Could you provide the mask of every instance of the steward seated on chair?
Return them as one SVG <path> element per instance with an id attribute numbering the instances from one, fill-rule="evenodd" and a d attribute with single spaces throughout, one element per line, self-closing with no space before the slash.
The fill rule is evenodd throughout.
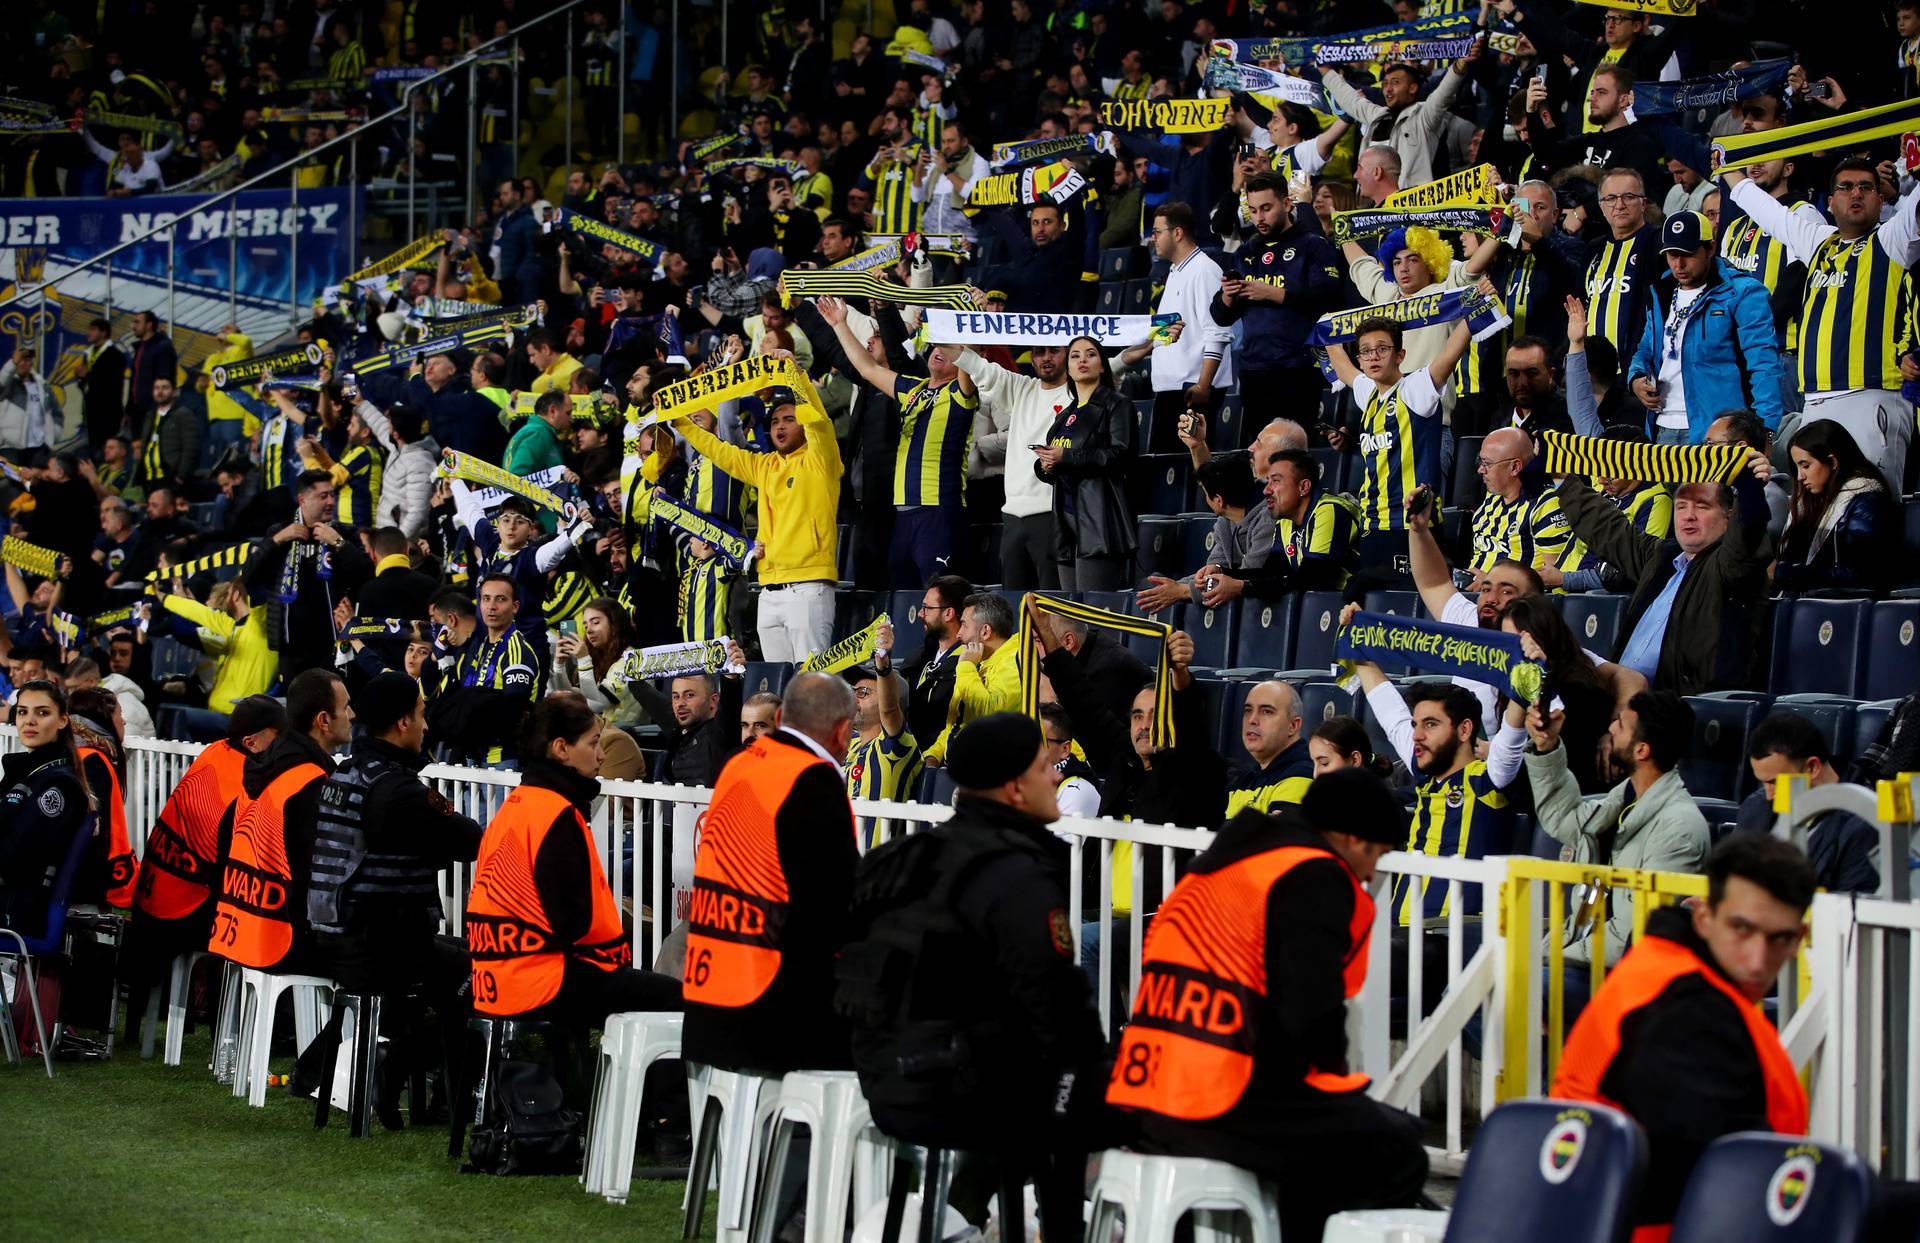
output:
<path id="1" fill-rule="evenodd" d="M 1407 841 L 1407 817 L 1382 779 L 1363 769 L 1349 768 L 1321 775 L 1298 804 L 1267 815 L 1244 813 L 1227 824 L 1162 904 L 1147 935 L 1132 1020 L 1123 1034 L 1107 1092 L 1108 1103 L 1134 1113 L 1145 1150 L 1231 1162 L 1277 1182 L 1282 1238 L 1318 1239 L 1330 1214 L 1345 1210 L 1416 1205 L 1428 1167 L 1419 1122 L 1366 1096 L 1368 1076 L 1349 1072 L 1345 1006 L 1365 980 L 1375 907 L 1368 890 L 1378 858 Z"/>
<path id="2" fill-rule="evenodd" d="M 1798 950 L 1815 887 L 1814 873 L 1799 848 L 1769 836 L 1737 832 L 1721 842 L 1707 859 L 1708 898 L 1690 910 L 1671 906 L 1650 913 L 1642 939 L 1615 965 L 1570 1031 L 1549 1096 L 1607 1104 L 1630 1113 L 1647 1132 L 1650 1159 L 1638 1209 L 1635 1243 L 1664 1241 L 1688 1177 L 1710 1142 L 1746 1129 L 1804 1135 L 1808 1124 L 1808 1099 L 1777 1031 L 1758 1005 Z"/>
<path id="3" fill-rule="evenodd" d="M 466 910 L 475 1012 L 485 1017 L 550 1019 L 576 1026 L 600 1027 L 608 1014 L 632 1011 L 679 1011 L 680 985 L 669 976 L 632 968 L 631 939 L 602 867 L 587 820 L 599 791 L 601 722 L 577 692 L 560 692 L 541 700 L 523 721 L 518 750 L 523 776 L 484 832 Z"/>
<path id="4" fill-rule="evenodd" d="M 91 797 L 80 770 L 64 692 L 50 681 L 34 679 L 19 686 L 11 716 L 24 749 L 0 757 L 0 923 L 31 939 L 46 935 L 49 903 L 55 879 L 91 806 Z M 96 822 L 95 832 L 105 832 L 104 826 Z"/>
<path id="5" fill-rule="evenodd" d="M 295 677 L 288 687 L 287 728 L 264 753 L 248 756 L 242 775 L 242 789 L 220 842 L 220 888 L 208 950 L 244 967 L 285 974 L 307 974 L 316 965 L 307 913 L 307 896 L 322 781 L 334 771 L 333 751 L 349 741 L 353 716 L 344 682 L 329 669 L 309 669 Z"/>
<path id="6" fill-rule="evenodd" d="M 992 1192 L 1031 1178 L 1038 1194 L 1043 1234 L 1050 1243 L 1080 1239 L 1086 1155 L 1104 1145 L 1105 1039 L 1086 976 L 1073 960 L 1076 920 L 1067 913 L 1070 854 L 1047 827 L 1059 818 L 1050 748 L 1032 717 L 996 712 L 966 725 L 954 738 L 947 766 L 958 788 L 951 820 L 876 848 L 859 866 L 854 894 L 854 940 L 840 953 L 835 1007 L 853 1026 L 854 1060 L 876 1124 L 891 1138 L 969 1154 L 954 1185 L 954 1206 L 977 1223 Z"/>
<path id="7" fill-rule="evenodd" d="M 219 869 L 219 840 L 234 802 L 241 795 L 243 770 L 248 757 L 266 751 L 285 727 L 286 713 L 279 701 L 259 694 L 239 701 L 229 719 L 228 736 L 203 748 L 169 796 L 148 834 L 136 885 L 131 923 L 120 960 L 120 980 L 128 986 L 127 1038 L 136 1039 L 145 1015 L 149 992 L 175 957 L 207 949 Z"/>

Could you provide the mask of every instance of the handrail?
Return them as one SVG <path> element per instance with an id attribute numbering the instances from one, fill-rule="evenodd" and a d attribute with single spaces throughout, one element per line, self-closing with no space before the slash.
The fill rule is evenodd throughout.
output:
<path id="1" fill-rule="evenodd" d="M 522 32 L 576 8 L 588 0 L 563 0 L 555 8 L 474 48 L 460 59 L 426 77 L 410 81 L 401 89 L 400 104 L 377 117 L 366 118 L 353 128 L 310 149 L 302 150 L 290 159 L 196 205 L 197 212 L 279 176 L 338 145 L 366 137 L 365 131 L 411 111 L 414 90 L 458 70 L 469 69 L 487 50 L 516 39 Z M 28 288 L 17 289 L 11 297 L 0 303 L 0 308 L 11 306 L 107 261 L 128 248 L 148 241 L 175 227 L 182 217 L 169 215 L 164 222 L 91 257 L 55 277 Z"/>

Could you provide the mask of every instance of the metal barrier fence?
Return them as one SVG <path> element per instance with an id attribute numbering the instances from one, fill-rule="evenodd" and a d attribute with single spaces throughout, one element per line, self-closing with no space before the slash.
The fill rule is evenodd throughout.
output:
<path id="1" fill-rule="evenodd" d="M 1456 859 L 1395 852 L 1381 859 L 1369 974 L 1348 1015 L 1354 1067 L 1370 1075 L 1378 1098 L 1431 1120 L 1439 1140 L 1431 1149 L 1437 1171 L 1457 1171 L 1466 1154 L 1472 1122 L 1506 1099 L 1539 1094 L 1550 1080 L 1564 1036 L 1565 916 L 1572 886 L 1591 886 L 1596 945 L 1603 947 L 1608 901 L 1631 900 L 1637 937 L 1651 909 L 1706 892 L 1706 878 L 1517 858 Z M 1920 1078 L 1903 1065 L 1920 994 L 1909 956 L 1920 926 L 1920 904 L 1825 893 L 1815 901 L 1809 950 L 1783 973 L 1774 1017 L 1795 1063 L 1806 1071 L 1813 1095 L 1813 1135 L 1853 1147 L 1884 1171 L 1907 1178 L 1920 1169 Z M 1090 973 L 1103 1022 L 1112 1030 L 1139 981 L 1148 887 L 1166 893 L 1186 862 L 1212 842 L 1211 831 L 1109 820 L 1067 819 L 1052 826 L 1071 851 L 1070 905 L 1085 920 L 1075 957 Z M 676 865 L 684 887 L 709 789 L 651 782 L 606 781 L 589 823 L 615 898 L 631 912 L 635 962 L 653 963 L 681 914 L 674 899 Z M 201 745 L 136 738 L 128 742 L 126 797 L 134 849 Z M 485 824 L 518 779 L 518 774 L 434 763 L 421 774 L 466 813 Z M 946 820 L 950 806 L 854 801 L 863 844 Z M 1903 848 L 1919 777 L 1881 786 L 1875 819 Z M 1395 914 L 1398 886 L 1446 886 L 1445 914 L 1403 931 Z M 1800 788 L 1779 795 L 1788 829 L 1833 808 L 1837 795 Z M 444 873 L 442 895 L 451 931 L 461 930 L 470 869 L 461 864 Z M 1853 811 L 1876 795 L 1854 786 Z M 17 745 L 8 728 L 0 733 L 0 751 Z"/>

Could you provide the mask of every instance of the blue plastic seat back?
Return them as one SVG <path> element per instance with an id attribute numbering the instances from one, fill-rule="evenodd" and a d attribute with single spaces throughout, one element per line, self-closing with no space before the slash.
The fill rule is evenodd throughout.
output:
<path id="1" fill-rule="evenodd" d="M 1179 627 L 1190 635 L 1194 643 L 1193 667 L 1215 669 L 1230 667 L 1233 648 L 1233 631 L 1237 613 L 1231 604 L 1211 609 L 1197 603 L 1186 603 L 1179 607 Z"/>
<path id="2" fill-rule="evenodd" d="M 1723 1137 L 1709 1146 L 1691 1174 L 1676 1215 L 1671 1243 L 1841 1243 L 1858 1238 L 1867 1221 L 1872 1192 L 1869 1171 L 1855 1153 L 1795 1136 L 1762 1132 L 1744 1132 Z"/>
<path id="3" fill-rule="evenodd" d="M 1446 1227 L 1445 1243 L 1623 1243 L 1631 1233 L 1633 1211 L 1645 1172 L 1647 1143 L 1637 1124 L 1625 1114 L 1601 1105 L 1551 1100 L 1512 1101 L 1493 1111 L 1475 1138 Z"/>
<path id="4" fill-rule="evenodd" d="M 1746 738 L 1753 727 L 1766 716 L 1771 707 L 1765 700 L 1725 699 L 1692 695 L 1686 699 L 1696 716 L 1690 754 L 1679 763 L 1682 779 L 1690 793 L 1697 797 L 1738 800 L 1754 785 L 1746 755 Z"/>
<path id="5" fill-rule="evenodd" d="M 1867 645 L 1871 636 L 1870 617 L 1874 602 L 1867 600 L 1789 599 L 1778 602 L 1774 619 L 1771 690 L 1775 696 L 1798 693 L 1814 693 L 1857 698 L 1866 675 Z"/>
<path id="6" fill-rule="evenodd" d="M 744 669 L 742 692 L 743 699 L 762 692 L 781 694 L 795 667 L 789 662 L 747 662 Z"/>
<path id="7" fill-rule="evenodd" d="M 1561 615 L 1583 647 L 1605 656 L 1612 656 L 1629 597 L 1619 594 L 1593 592 L 1571 594 L 1561 598 Z"/>
<path id="8" fill-rule="evenodd" d="M 1902 697 L 1920 686 L 1920 600 L 1887 600 L 1874 603 L 1870 625 L 1868 668 L 1860 690 L 1863 697 L 1870 700 Z"/>
<path id="9" fill-rule="evenodd" d="M 95 825 L 95 816 L 91 813 L 84 817 L 68 847 L 56 874 L 49 898 L 47 926 L 39 937 L 25 936 L 25 930 L 21 929 L 28 954 L 37 956 L 55 953 L 62 948 L 71 892 L 76 877 L 84 862 Z"/>
<path id="10" fill-rule="evenodd" d="M 1320 670 L 1331 674 L 1334 648 L 1343 601 L 1338 591 L 1302 592 L 1293 652 L 1290 662 L 1292 668 Z"/>
<path id="11" fill-rule="evenodd" d="M 1236 668 L 1279 670 L 1291 668 L 1293 638 L 1301 601 L 1297 594 L 1289 593 L 1280 600 L 1271 602 L 1243 597 L 1237 604 L 1238 615 L 1232 664 Z"/>

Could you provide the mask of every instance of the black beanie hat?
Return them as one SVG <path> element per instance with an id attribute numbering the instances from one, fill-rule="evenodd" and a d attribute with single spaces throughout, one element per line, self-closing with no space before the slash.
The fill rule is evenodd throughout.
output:
<path id="1" fill-rule="evenodd" d="M 285 730 L 287 723 L 285 709 L 278 700 L 263 694 L 245 697 L 235 704 L 229 719 L 228 741 L 237 748 L 245 737 L 269 728 Z"/>
<path id="2" fill-rule="evenodd" d="M 1409 817 L 1384 780 L 1366 768 L 1348 767 L 1315 778 L 1300 803 L 1300 810 L 1317 833 L 1341 832 L 1364 840 L 1401 848 L 1407 844 Z"/>
<path id="3" fill-rule="evenodd" d="M 1045 738 L 1035 719 L 1014 712 L 998 712 L 978 719 L 964 726 L 953 739 L 948 748 L 947 767 L 957 787 L 964 790 L 985 790 L 999 787 L 1021 775 L 1032 765 Z"/>
<path id="4" fill-rule="evenodd" d="M 421 697 L 421 687 L 417 681 L 403 672 L 388 670 L 380 673 L 369 680 L 353 698 L 354 714 L 370 735 L 379 736 L 409 715 Z"/>

